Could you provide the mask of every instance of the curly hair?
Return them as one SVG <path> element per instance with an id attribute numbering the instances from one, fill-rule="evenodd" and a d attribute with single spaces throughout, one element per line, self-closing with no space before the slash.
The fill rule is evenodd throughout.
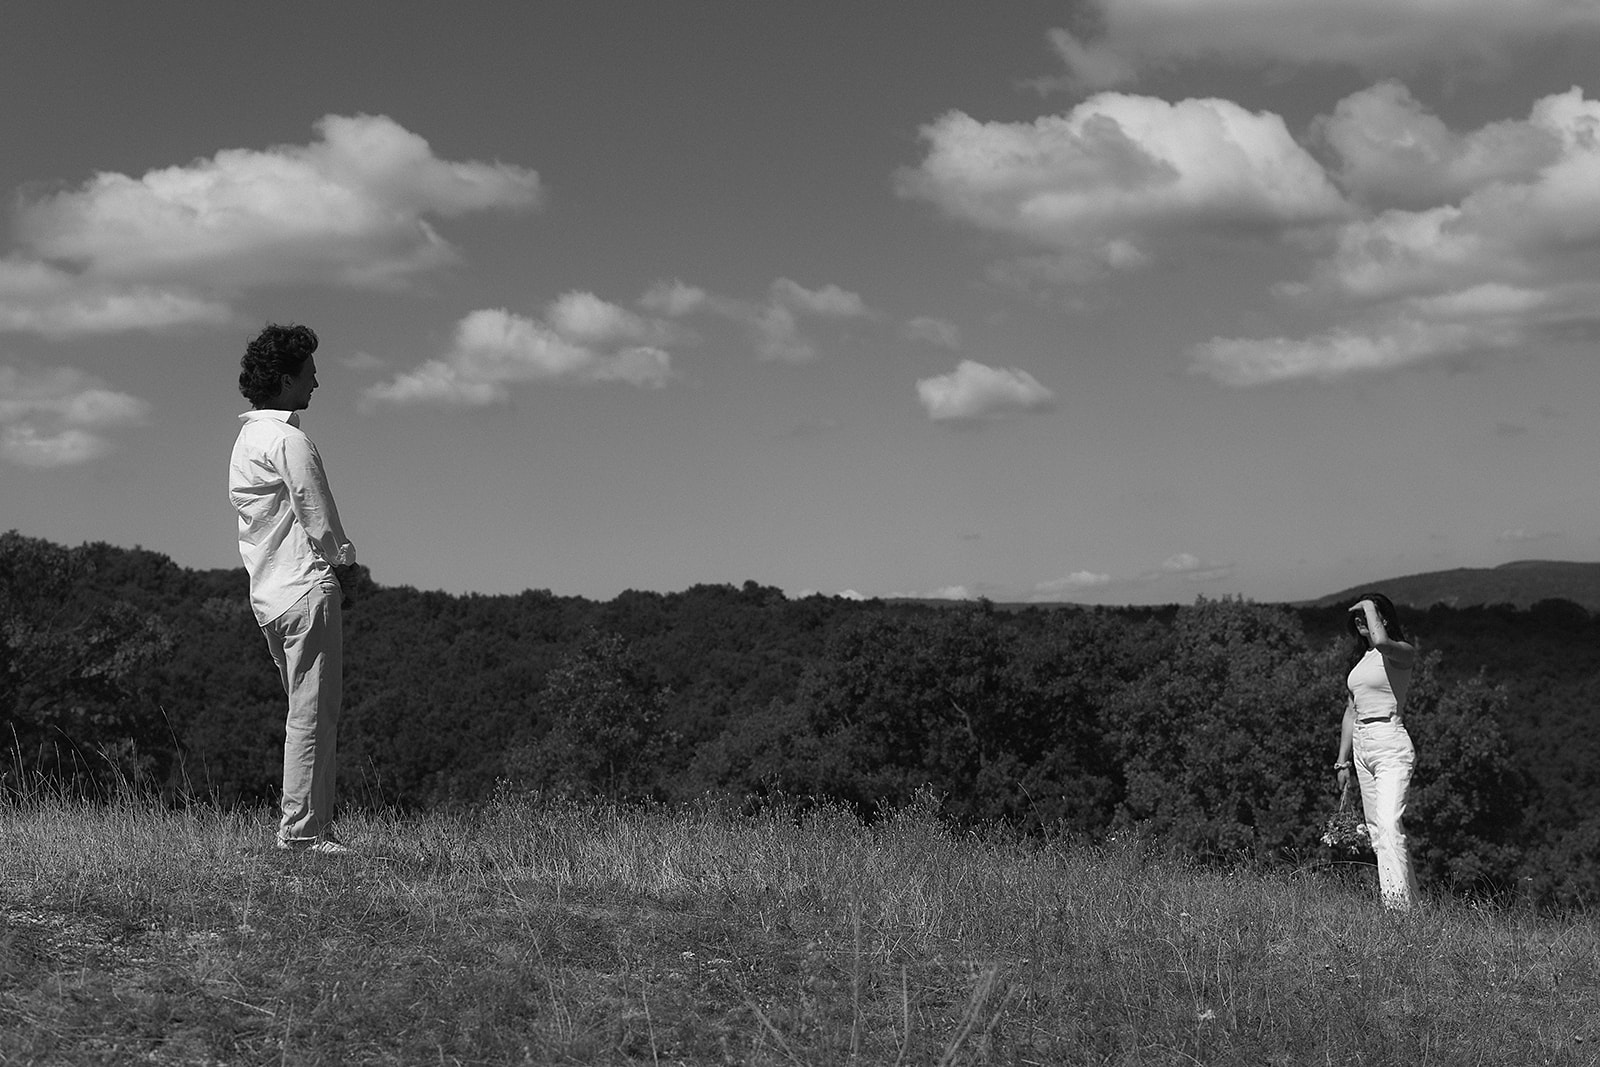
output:
<path id="1" fill-rule="evenodd" d="M 282 390 L 282 376 L 298 374 L 308 358 L 315 352 L 319 341 L 315 333 L 309 326 L 294 324 L 287 325 L 269 324 L 248 345 L 240 363 L 239 387 L 242 395 L 254 405 L 258 406 L 277 397 Z"/>

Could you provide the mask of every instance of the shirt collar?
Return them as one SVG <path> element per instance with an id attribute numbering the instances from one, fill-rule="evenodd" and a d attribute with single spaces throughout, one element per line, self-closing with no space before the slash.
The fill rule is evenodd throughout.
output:
<path id="1" fill-rule="evenodd" d="M 261 419 L 271 419 L 284 422 L 296 428 L 300 428 L 299 410 L 287 411 L 276 409 L 253 409 L 239 414 L 239 419 L 247 423 Z"/>

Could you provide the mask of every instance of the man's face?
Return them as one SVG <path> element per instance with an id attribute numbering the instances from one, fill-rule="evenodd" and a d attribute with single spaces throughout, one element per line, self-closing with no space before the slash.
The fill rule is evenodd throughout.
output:
<path id="1" fill-rule="evenodd" d="M 282 380 L 282 385 L 275 406 L 283 410 L 300 410 L 308 407 L 312 393 L 318 385 L 314 356 L 308 356 L 299 373 L 293 376 L 285 375 Z"/>

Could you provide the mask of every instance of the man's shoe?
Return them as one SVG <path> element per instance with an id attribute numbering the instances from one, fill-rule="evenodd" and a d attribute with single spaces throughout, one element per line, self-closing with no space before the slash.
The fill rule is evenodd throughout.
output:
<path id="1" fill-rule="evenodd" d="M 351 854 L 351 849 L 334 839 L 330 838 L 323 838 L 317 840 L 308 847 L 307 851 L 317 853 L 334 855 Z"/>
<path id="2" fill-rule="evenodd" d="M 330 836 L 316 839 L 277 840 L 277 849 L 284 851 L 309 852 L 330 855 L 350 854 L 351 850 Z"/>

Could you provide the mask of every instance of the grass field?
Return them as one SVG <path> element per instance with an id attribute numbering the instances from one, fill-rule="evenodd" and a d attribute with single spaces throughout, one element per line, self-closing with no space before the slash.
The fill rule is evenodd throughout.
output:
<path id="1" fill-rule="evenodd" d="M 1386 915 L 1360 880 L 1317 870 L 1229 873 L 1190 868 L 1134 841 L 1106 849 L 949 834 L 922 804 L 870 828 L 834 809 L 800 820 L 744 816 L 710 805 L 698 810 L 632 809 L 508 800 L 483 811 L 410 817 L 354 812 L 341 825 L 356 855 L 335 857 L 276 852 L 270 813 L 171 812 L 133 801 L 106 808 L 39 798 L 0 810 L 0 1064 L 851 1064 L 1588 1064 L 1600 1062 L 1600 930 L 1592 917 L 1545 918 L 1442 900 L 1413 915 Z"/>

